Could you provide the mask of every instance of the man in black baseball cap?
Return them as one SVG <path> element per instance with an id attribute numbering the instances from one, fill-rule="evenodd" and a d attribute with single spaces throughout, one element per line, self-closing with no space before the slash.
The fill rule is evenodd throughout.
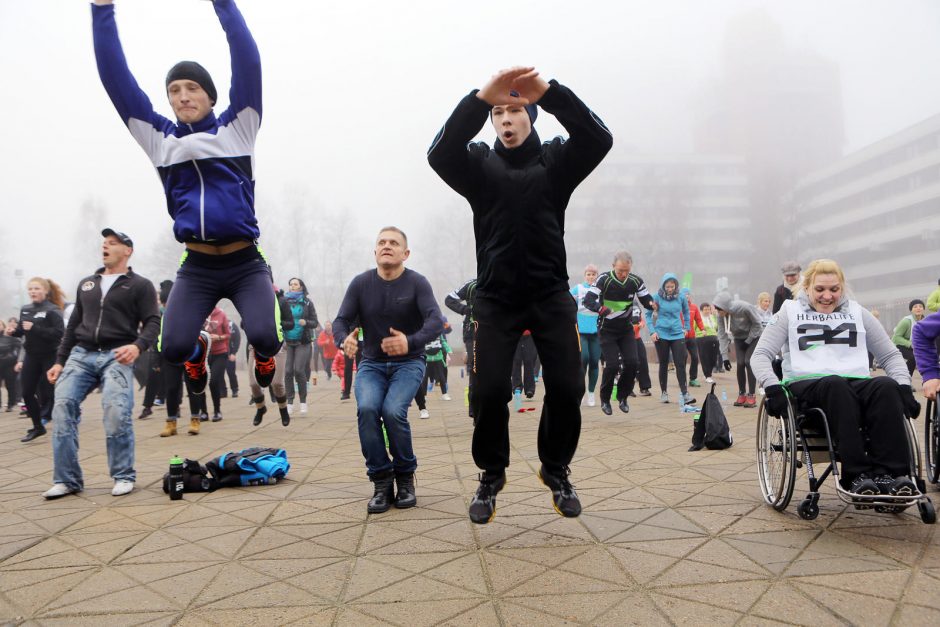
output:
<path id="1" fill-rule="evenodd" d="M 132 239 L 125 233 L 110 228 L 106 228 L 100 233 L 106 238 L 112 236 L 116 238 L 118 242 L 133 249 L 134 245 Z"/>

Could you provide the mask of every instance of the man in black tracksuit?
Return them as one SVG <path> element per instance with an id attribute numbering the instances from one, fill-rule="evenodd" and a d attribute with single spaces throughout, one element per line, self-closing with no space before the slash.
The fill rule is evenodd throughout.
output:
<path id="1" fill-rule="evenodd" d="M 468 380 L 469 417 L 474 418 L 474 410 L 476 379 L 474 360 L 475 324 L 473 314 L 473 309 L 476 295 L 477 279 L 473 278 L 459 288 L 448 294 L 445 298 L 445 305 L 457 313 L 464 316 L 462 331 L 466 354 L 466 364 Z"/>
<path id="2" fill-rule="evenodd" d="M 518 67 L 498 72 L 484 87 L 465 96 L 436 137 L 427 155 L 431 166 L 446 183 L 469 201 L 473 214 L 479 280 L 473 316 L 477 323 L 475 368 L 478 388 L 474 405 L 476 420 L 472 449 L 474 461 L 484 472 L 469 511 L 472 522 L 488 523 L 495 514 L 495 496 L 505 484 L 505 469 L 509 463 L 508 403 L 512 395 L 510 373 L 516 345 L 523 330 L 530 329 L 543 362 L 546 391 L 538 435 L 541 480 L 552 490 L 554 506 L 564 516 L 577 516 L 582 508 L 567 476 L 580 434 L 580 403 L 584 390 L 576 316 L 577 306 L 568 291 L 564 229 L 565 209 L 575 188 L 599 164 L 612 146 L 612 135 L 602 122 L 567 88 L 554 81 L 546 83 L 532 67 Z M 571 137 L 542 144 L 531 125 L 537 115 L 536 103 L 560 121 Z M 490 118 L 499 136 L 492 149 L 483 143 L 469 143 Z"/>
<path id="3" fill-rule="evenodd" d="M 637 344 L 631 311 L 636 300 L 647 309 L 652 309 L 654 302 L 643 280 L 632 272 L 632 256 L 624 250 L 615 254 L 611 271 L 599 276 L 584 298 L 584 307 L 599 314 L 598 331 L 604 366 L 600 390 L 601 408 L 606 415 L 612 415 L 611 398 L 614 381 L 621 366 L 623 374 L 618 385 L 618 398 L 620 409 L 625 413 L 629 412 L 628 398 L 634 387 L 638 366 Z"/>

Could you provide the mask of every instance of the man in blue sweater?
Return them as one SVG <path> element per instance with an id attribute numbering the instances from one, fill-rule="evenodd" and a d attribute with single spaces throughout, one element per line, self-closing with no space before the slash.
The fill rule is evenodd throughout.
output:
<path id="1" fill-rule="evenodd" d="M 167 97 L 178 122 L 174 122 L 155 112 L 150 101 L 129 70 L 118 35 L 112 0 L 95 0 L 92 9 L 94 47 L 100 79 L 126 127 L 147 154 L 160 176 L 177 240 L 186 247 L 166 309 L 158 346 L 165 360 L 173 364 L 186 363 L 186 383 L 192 394 L 203 394 L 207 383 L 206 362 L 209 341 L 199 334 L 203 323 L 218 301 L 228 297 L 241 315 L 247 341 L 256 349 L 255 370 L 258 383 L 265 388 L 274 379 L 275 356 L 283 343 L 270 269 L 256 242 L 260 234 L 254 210 L 254 142 L 261 123 L 261 67 L 259 51 L 234 0 L 213 0 L 213 5 L 230 47 L 232 70 L 229 108 L 217 117 L 213 111 L 218 92 L 206 68 L 190 60 L 173 65 L 166 77 Z"/>
<path id="2" fill-rule="evenodd" d="M 391 225 L 380 230 L 375 247 L 376 270 L 369 270 L 354 277 L 348 288 L 333 324 L 334 340 L 350 360 L 357 354 L 359 326 L 363 331 L 362 357 L 355 382 L 359 436 L 369 478 L 374 484 L 374 494 L 368 504 L 368 513 L 384 513 L 394 504 L 398 509 L 416 506 L 414 477 L 417 461 L 413 451 L 410 427 L 407 417 L 408 409 L 425 374 L 424 346 L 443 332 L 444 321 L 430 285 L 424 276 L 404 267 L 404 263 L 410 254 L 405 233 Z M 383 422 L 388 434 L 391 460 L 386 449 L 382 429 Z"/>

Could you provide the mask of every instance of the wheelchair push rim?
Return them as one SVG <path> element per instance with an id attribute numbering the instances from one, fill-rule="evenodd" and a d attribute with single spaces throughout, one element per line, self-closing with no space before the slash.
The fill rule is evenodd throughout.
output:
<path id="1" fill-rule="evenodd" d="M 780 512 L 787 507 L 792 497 L 795 482 L 797 455 L 795 443 L 795 424 L 792 411 L 788 411 L 785 416 L 778 418 L 770 415 L 767 411 L 765 398 L 760 406 L 757 424 L 757 444 L 759 481 L 764 501 Z"/>

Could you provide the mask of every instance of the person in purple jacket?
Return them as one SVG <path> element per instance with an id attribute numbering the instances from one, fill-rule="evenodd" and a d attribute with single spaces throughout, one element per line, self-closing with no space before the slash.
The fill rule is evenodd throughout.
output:
<path id="1" fill-rule="evenodd" d="M 368 513 L 384 513 L 394 504 L 398 509 L 416 506 L 414 475 L 417 467 L 407 412 L 425 373 L 424 347 L 443 332 L 444 320 L 427 278 L 403 266 L 410 253 L 405 233 L 397 227 L 389 226 L 380 231 L 374 248 L 377 270 L 368 270 L 354 277 L 347 290 L 333 324 L 334 341 L 350 360 L 354 358 L 359 348 L 359 328 L 363 331 L 362 356 L 355 381 L 359 438 L 369 478 L 374 484 L 374 494 L 367 506 Z M 388 452 L 382 432 L 383 423 L 388 435 Z M 399 492 L 393 493 L 395 482 Z"/>
<path id="2" fill-rule="evenodd" d="M 283 342 L 269 266 L 256 242 L 260 234 L 254 208 L 254 145 L 262 117 L 261 63 L 258 49 L 234 0 L 213 0 L 213 6 L 229 43 L 232 71 L 228 108 L 217 117 L 213 111 L 218 95 L 209 72 L 195 61 L 181 61 L 170 68 L 164 84 L 176 123 L 157 113 L 130 71 L 117 32 L 113 0 L 94 0 L 92 15 L 94 48 L 99 75 L 105 90 L 130 133 L 146 153 L 160 176 L 176 239 L 185 245 L 177 277 L 166 307 L 158 347 L 164 359 L 172 364 L 186 363 L 186 382 L 191 394 L 204 394 L 207 378 L 208 339 L 199 333 L 204 321 L 220 299 L 229 298 L 241 315 L 247 342 L 255 348 L 255 374 L 259 384 L 265 388 L 273 381 L 276 356 Z"/>
<path id="3" fill-rule="evenodd" d="M 938 390 L 940 390 L 940 360 L 936 346 L 937 340 L 940 336 L 940 312 L 925 317 L 913 327 L 912 336 L 912 346 L 918 371 L 921 373 L 923 381 L 923 392 L 926 398 L 936 401 Z"/>

